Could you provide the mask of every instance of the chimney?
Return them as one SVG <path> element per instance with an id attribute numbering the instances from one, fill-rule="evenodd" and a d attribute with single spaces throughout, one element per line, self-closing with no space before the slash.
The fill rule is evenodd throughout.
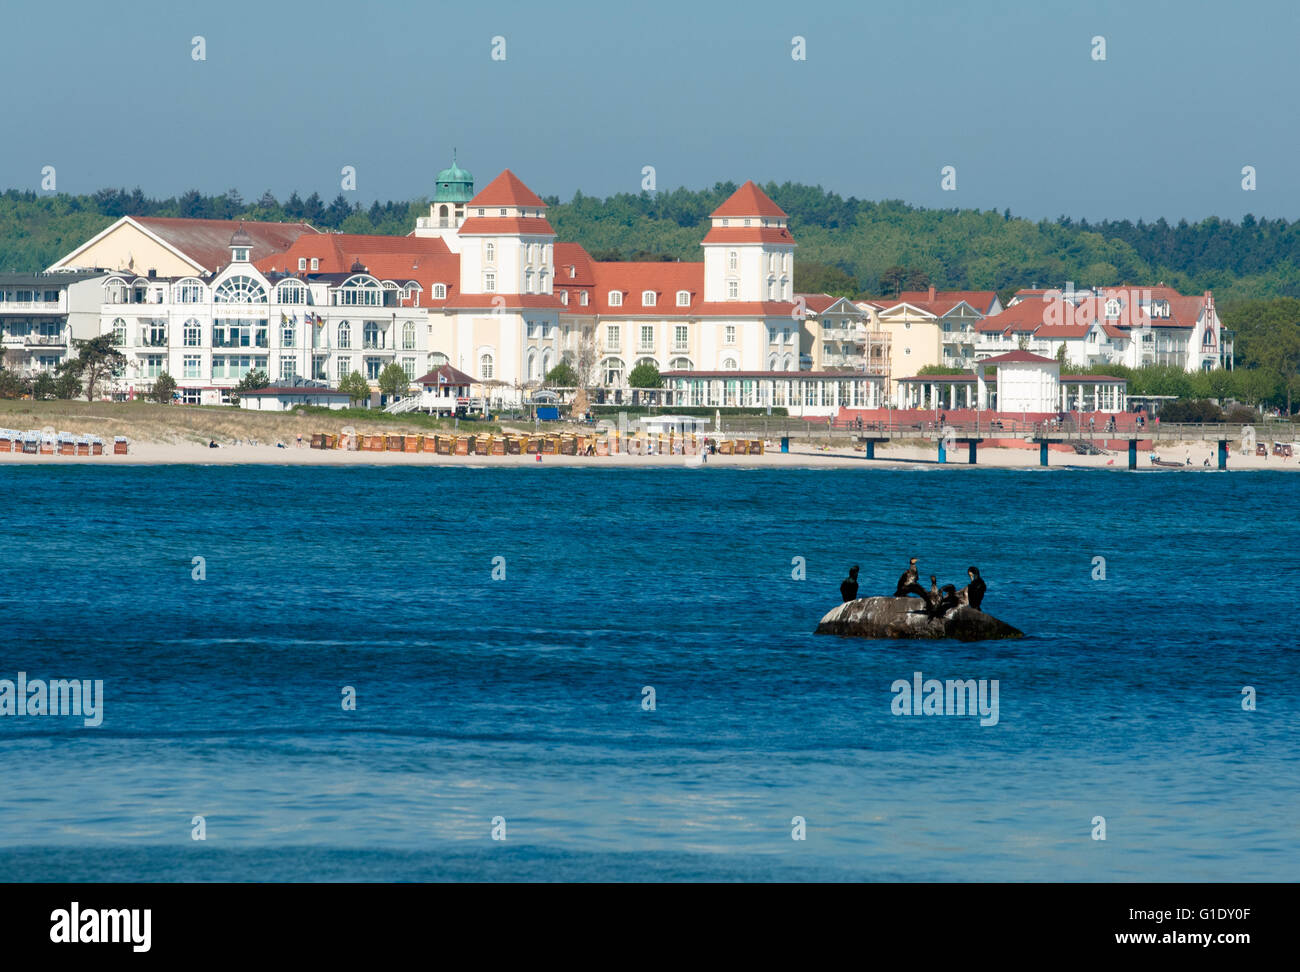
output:
<path id="1" fill-rule="evenodd" d="M 935 301 L 936 297 L 936 290 L 935 286 L 931 285 L 928 291 L 928 301 L 931 302 Z"/>

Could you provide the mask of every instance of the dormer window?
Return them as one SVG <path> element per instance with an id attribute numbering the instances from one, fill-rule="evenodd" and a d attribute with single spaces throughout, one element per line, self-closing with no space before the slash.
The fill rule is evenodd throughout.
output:
<path id="1" fill-rule="evenodd" d="M 581 293 L 579 302 L 581 306 L 588 306 L 589 300 L 589 296 L 588 292 L 584 290 Z"/>
<path id="2" fill-rule="evenodd" d="M 747 218 L 746 217 L 743 221 L 743 226 L 748 227 L 751 225 L 751 219 Z"/>
<path id="3" fill-rule="evenodd" d="M 682 307 L 690 305 L 690 291 L 682 290 L 677 292 L 676 299 L 677 306 Z"/>
<path id="4" fill-rule="evenodd" d="M 248 262 L 250 250 L 246 247 L 235 247 L 233 250 L 233 262 Z"/>
<path id="5" fill-rule="evenodd" d="M 1105 312 L 1107 319 L 1113 319 L 1118 318 L 1120 311 L 1120 304 L 1117 299 L 1111 298 L 1106 301 L 1105 308 Z"/>
<path id="6" fill-rule="evenodd" d="M 561 303 L 567 306 L 569 301 L 568 299 L 569 295 L 567 290 L 561 290 L 560 295 Z"/>
<path id="7" fill-rule="evenodd" d="M 722 218 L 721 223 L 722 226 L 725 227 L 729 225 L 729 219 L 727 218 Z"/>
<path id="8" fill-rule="evenodd" d="M 485 208 L 477 208 L 477 214 L 480 218 L 485 215 Z"/>
<path id="9" fill-rule="evenodd" d="M 306 271 L 307 267 L 307 258 L 301 256 L 298 260 L 298 270 L 301 272 Z"/>
<path id="10" fill-rule="evenodd" d="M 499 216 L 504 218 L 507 214 L 507 210 L 504 208 L 499 208 Z"/>
<path id="11" fill-rule="evenodd" d="M 570 264 L 568 269 L 570 279 L 574 279 L 576 276 L 576 269 L 575 265 Z"/>
<path id="12" fill-rule="evenodd" d="M 622 295 L 620 291 L 610 291 L 608 294 L 608 304 L 613 307 L 618 307 L 622 305 Z"/>
<path id="13" fill-rule="evenodd" d="M 432 290 L 432 294 L 435 299 L 446 299 L 446 285 L 442 283 L 434 283 Z"/>
<path id="14" fill-rule="evenodd" d="M 310 267 L 311 271 L 315 272 L 319 270 L 319 258 L 311 258 L 310 263 Z"/>
<path id="15" fill-rule="evenodd" d="M 656 292 L 648 290 L 642 292 L 642 306 L 647 307 L 652 307 L 656 305 Z"/>

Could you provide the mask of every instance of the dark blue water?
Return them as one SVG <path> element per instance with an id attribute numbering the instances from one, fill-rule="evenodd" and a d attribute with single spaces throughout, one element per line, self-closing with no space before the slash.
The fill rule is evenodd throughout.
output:
<path id="1" fill-rule="evenodd" d="M 0 524 L 0 677 L 103 679 L 104 724 L 90 729 L 73 717 L 0 717 L 0 880 L 537 879 L 1294 880 L 1300 847 L 1295 592 L 1300 589 L 1300 530 L 1287 474 L 940 470 L 293 468 L 0 468 L 5 498 Z M 985 609 L 1031 634 L 1025 641 L 974 644 L 874 642 L 811 635 L 850 563 L 861 564 L 862 594 L 890 591 L 910 554 L 947 583 L 977 563 L 990 583 Z M 999 718 L 892 715 L 892 682 L 928 677 L 999 680 Z M 1242 710 L 1243 686 L 1256 688 L 1258 710 Z M 807 840 L 791 840 L 793 817 L 805 818 Z M 343 686 L 356 689 L 356 711 L 341 708 Z M 194 816 L 206 818 L 206 841 L 192 840 Z M 205 557 L 206 580 L 192 580 L 193 557 Z M 492 840 L 493 817 L 505 818 L 505 840 Z M 642 709 L 643 687 L 654 687 L 656 709 Z M 792 579 L 794 558 L 804 558 L 807 579 Z M 1096 817 L 1105 817 L 1106 840 L 1092 839 Z"/>

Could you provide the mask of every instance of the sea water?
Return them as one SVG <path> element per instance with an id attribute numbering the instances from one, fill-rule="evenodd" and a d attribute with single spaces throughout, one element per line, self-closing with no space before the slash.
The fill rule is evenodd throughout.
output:
<path id="1" fill-rule="evenodd" d="M 102 723 L 64 715 L 0 715 L 0 880 L 1294 880 L 1300 843 L 1295 598 L 1300 586 L 1300 523 L 1290 502 L 1295 480 L 1281 473 L 726 468 L 722 463 L 672 469 L 186 466 L 0 468 L 6 499 L 0 519 L 0 680 L 102 679 Z M 850 565 L 860 564 L 860 594 L 890 593 L 912 555 L 924 582 L 964 584 L 966 566 L 978 565 L 989 584 L 984 609 L 1027 633 L 1025 640 L 983 643 L 874 641 L 813 635 Z M 897 714 L 895 685 L 921 678 L 998 681 L 998 716 Z"/>

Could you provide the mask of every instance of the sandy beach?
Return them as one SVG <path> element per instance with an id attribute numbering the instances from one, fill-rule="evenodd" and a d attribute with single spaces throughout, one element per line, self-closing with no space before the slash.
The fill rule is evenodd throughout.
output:
<path id="1" fill-rule="evenodd" d="M 214 449 L 194 442 L 130 442 L 128 455 L 70 456 L 0 452 L 0 463 L 8 465 L 66 464 L 113 465 L 202 464 L 209 465 L 268 464 L 337 466 L 341 465 L 452 466 L 473 468 L 559 466 L 594 468 L 661 467 L 834 468 L 838 467 L 966 469 L 979 468 L 1040 468 L 1038 448 L 981 447 L 976 467 L 968 465 L 964 448 L 943 464 L 937 463 L 937 448 L 932 445 L 895 444 L 878 446 L 874 460 L 867 460 L 863 452 L 839 446 L 827 448 L 793 442 L 789 454 L 771 450 L 762 455 L 710 455 L 705 462 L 701 456 L 663 455 L 565 456 L 505 455 L 448 456 L 431 453 L 379 452 L 314 449 L 292 445 L 282 448 L 272 444 L 224 445 Z M 1162 444 L 1158 455 L 1168 461 L 1193 461 L 1181 471 L 1217 471 L 1212 444 L 1197 442 L 1182 444 Z M 1049 454 L 1049 468 L 1086 468 L 1127 470 L 1126 452 L 1089 456 L 1054 450 Z M 1229 455 L 1228 470 L 1300 470 L 1300 457 L 1288 459 L 1234 454 Z M 1148 452 L 1138 456 L 1138 470 L 1177 472 L 1181 470 L 1151 465 Z"/>

